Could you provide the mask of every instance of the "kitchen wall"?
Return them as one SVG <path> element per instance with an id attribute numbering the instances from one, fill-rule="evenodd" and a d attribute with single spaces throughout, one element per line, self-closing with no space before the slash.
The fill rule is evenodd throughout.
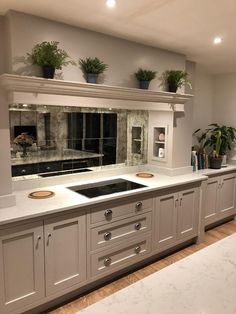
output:
<path id="1" fill-rule="evenodd" d="M 229 74 L 223 74 L 215 75 L 213 79 L 214 96 L 213 97 L 213 121 L 224 125 L 236 127 L 236 73 L 231 73 Z M 232 161 L 236 162 L 236 148 L 234 148 L 230 154 Z"/>
<path id="2" fill-rule="evenodd" d="M 81 58 L 92 56 L 96 56 L 102 59 L 105 63 L 109 64 L 109 68 L 103 79 L 106 84 L 134 87 L 138 86 L 133 74 L 139 67 L 146 67 L 158 71 L 159 77 L 163 71 L 167 69 L 185 69 L 185 58 L 183 55 L 143 45 L 87 30 L 70 26 L 25 14 L 12 11 L 7 14 L 9 32 L 11 37 L 10 52 L 12 59 L 12 65 L 8 70 L 15 73 L 29 75 L 40 75 L 40 69 L 27 65 L 23 62 L 27 52 L 31 51 L 34 44 L 44 41 L 48 41 L 55 40 L 60 42 L 60 47 L 66 50 L 75 61 Z M 64 68 L 62 76 L 66 80 L 85 81 L 81 70 L 77 67 L 69 66 Z M 159 86 L 160 82 L 156 79 L 151 84 L 151 89 L 162 89 Z"/>
<path id="3" fill-rule="evenodd" d="M 193 115 L 193 131 L 199 128 L 205 128 L 209 124 L 213 122 L 213 98 L 215 90 L 213 84 L 213 76 L 209 74 L 196 63 L 195 78 L 194 98 Z"/>
<path id="4" fill-rule="evenodd" d="M 4 62 L 0 67 L 5 67 L 8 73 L 14 73 L 24 75 L 41 75 L 40 70 L 37 66 L 31 66 L 26 58 L 27 52 L 30 52 L 34 44 L 44 41 L 56 40 L 60 42 L 60 47 L 66 50 L 74 60 L 90 56 L 96 56 L 100 58 L 110 66 L 108 70 L 100 82 L 105 84 L 132 87 L 137 87 L 138 83 L 133 74 L 139 67 L 143 67 L 158 71 L 158 78 L 165 69 L 174 69 L 191 70 L 193 78 L 196 73 L 194 63 L 186 63 L 186 59 L 184 55 L 136 43 L 91 31 L 63 24 L 18 12 L 10 11 L 5 18 L 0 17 L 0 42 L 4 39 L 4 44 L 0 46 L 0 57 L 3 45 L 5 49 Z M 200 93 L 201 85 L 204 85 L 200 75 L 196 80 L 199 84 L 195 90 L 198 95 L 197 101 L 191 102 L 185 106 L 185 114 L 174 114 L 173 152 L 171 162 L 171 167 L 182 167 L 189 166 L 189 154 L 192 138 L 192 126 L 197 125 L 200 120 L 201 107 L 206 98 Z M 57 77 L 67 80 L 84 81 L 83 75 L 78 67 L 69 66 L 63 69 L 63 73 L 57 73 Z M 5 108 L 0 119 L 4 120 L 4 129 L 5 137 L 8 141 L 8 123 L 6 120 Z M 4 163 L 6 182 L 9 182 L 9 173 L 7 157 L 8 152 L 5 152 Z M 151 82 L 150 88 L 154 90 L 162 90 L 159 79 L 156 79 Z M 9 144 L 0 142 L 0 150 L 5 151 L 9 149 Z M 5 103 L 4 95 L 1 95 L 2 99 L 1 103 Z M 1 38 L 1 32 L 4 32 L 4 38 Z M 4 183 L 9 189 L 10 184 Z M 196 117 L 192 121 L 192 114 Z M 206 119 L 210 118 L 210 108 L 209 115 Z M 0 195 L 2 194 L 0 187 Z"/>

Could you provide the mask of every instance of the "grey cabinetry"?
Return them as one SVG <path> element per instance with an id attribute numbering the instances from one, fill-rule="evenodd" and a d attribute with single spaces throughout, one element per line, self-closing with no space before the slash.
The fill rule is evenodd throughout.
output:
<path id="1" fill-rule="evenodd" d="M 199 188 L 193 188 L 181 190 L 177 192 L 170 194 L 162 195 L 156 198 L 156 209 L 154 212 L 154 250 L 161 251 L 165 249 L 181 242 L 190 238 L 197 236 L 198 221 L 199 207 Z"/>
<path id="2" fill-rule="evenodd" d="M 169 194 L 161 196 L 156 199 L 156 210 L 154 213 L 155 217 L 154 222 L 155 220 L 155 226 L 154 230 L 155 234 L 155 246 L 160 248 L 165 246 L 170 245 L 176 241 L 177 233 L 176 224 L 177 226 L 177 208 L 178 196 L 177 192 L 172 194 Z"/>
<path id="3" fill-rule="evenodd" d="M 29 305 L 44 298 L 44 257 L 43 234 L 43 222 L 36 222 L 34 223 L 26 224 L 6 229 L 0 231 L 0 309 L 0 313 L 5 313 L 13 312 L 23 313 L 19 309 Z"/>
<path id="4" fill-rule="evenodd" d="M 235 214 L 235 199 L 236 177 L 236 173 L 230 173 L 228 174 L 214 177 L 210 177 L 207 182 L 206 196 L 205 211 L 205 225 L 207 226 L 220 220 L 226 218 Z"/>
<path id="5" fill-rule="evenodd" d="M 179 193 L 178 205 L 178 209 L 177 218 L 178 216 L 177 226 L 178 230 L 177 231 L 177 235 L 178 239 L 180 239 L 197 235 L 198 221 L 199 217 L 199 189 L 197 188 L 193 188 L 191 189 L 185 190 Z"/>
<path id="6" fill-rule="evenodd" d="M 49 219 L 45 221 L 45 260 L 46 282 L 46 294 L 48 295 L 65 290 L 65 289 L 81 283 L 86 279 L 86 222 L 84 212 L 79 213 L 71 214 Z"/>
<path id="7" fill-rule="evenodd" d="M 89 276 L 95 280 L 96 279 L 112 273 L 135 263 L 145 258 L 151 251 L 152 212 L 153 206 L 153 199 L 144 199 L 111 207 L 91 209 L 89 216 L 88 227 L 88 250 L 89 270 Z"/>

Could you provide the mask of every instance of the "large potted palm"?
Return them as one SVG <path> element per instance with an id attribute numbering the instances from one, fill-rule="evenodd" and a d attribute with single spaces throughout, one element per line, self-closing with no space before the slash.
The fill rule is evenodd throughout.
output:
<path id="1" fill-rule="evenodd" d="M 209 158 L 209 162 L 210 168 L 217 169 L 221 168 L 223 158 L 228 151 L 232 149 L 232 144 L 236 143 L 236 128 L 232 127 L 228 127 L 224 125 L 222 126 L 216 123 L 214 123 L 209 125 L 203 132 L 201 129 L 197 129 L 194 133 L 197 137 L 198 141 L 203 148 L 209 148 L 212 150 Z"/>

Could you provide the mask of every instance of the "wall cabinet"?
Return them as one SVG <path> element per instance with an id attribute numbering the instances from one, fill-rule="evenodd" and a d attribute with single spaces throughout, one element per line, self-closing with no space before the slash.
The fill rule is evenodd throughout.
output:
<path id="1" fill-rule="evenodd" d="M 40 221 L 35 223 L 26 224 L 16 227 L 0 231 L 0 313 L 7 313 L 19 309 L 32 303 L 44 298 L 44 264 L 43 225 Z"/>
<path id="2" fill-rule="evenodd" d="M 235 200 L 236 178 L 236 173 L 231 173 L 229 174 L 214 177 L 210 177 L 207 182 L 206 196 L 205 211 L 205 226 L 207 226 L 229 216 L 236 214 L 235 205 Z"/>
<path id="3" fill-rule="evenodd" d="M 154 228 L 155 232 L 154 237 L 154 248 L 159 251 L 168 247 L 175 245 L 179 241 L 196 236 L 197 234 L 198 223 L 199 203 L 199 188 L 191 188 L 171 194 L 164 195 L 156 198 L 156 209 L 154 213 Z"/>

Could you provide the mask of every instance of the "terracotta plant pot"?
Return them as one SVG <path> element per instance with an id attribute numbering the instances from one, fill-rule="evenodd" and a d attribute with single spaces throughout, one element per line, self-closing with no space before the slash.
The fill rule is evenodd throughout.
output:
<path id="1" fill-rule="evenodd" d="M 209 159 L 209 164 L 210 168 L 215 169 L 219 169 L 221 168 L 222 160 L 223 159 L 222 156 L 216 157 L 218 158 L 210 156 Z"/>

